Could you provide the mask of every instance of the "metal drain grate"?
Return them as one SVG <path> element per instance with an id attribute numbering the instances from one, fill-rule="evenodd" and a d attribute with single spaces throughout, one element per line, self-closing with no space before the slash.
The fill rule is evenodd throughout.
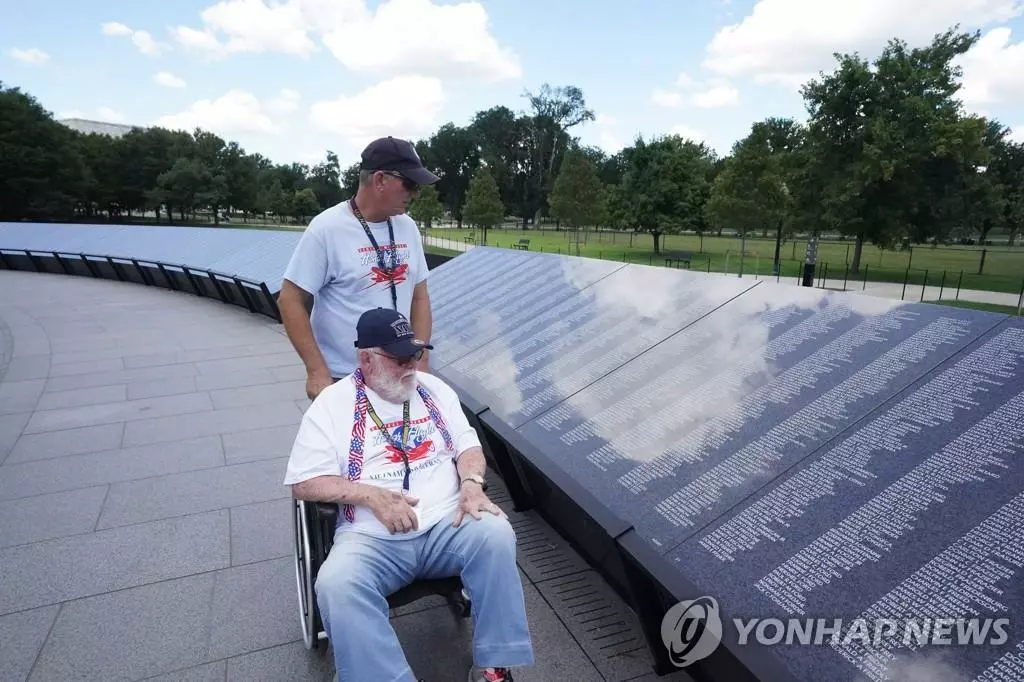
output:
<path id="1" fill-rule="evenodd" d="M 534 511 L 528 511 L 509 518 L 517 536 L 517 557 L 520 567 L 533 583 L 537 583 L 589 570 L 587 563 L 551 528 Z"/>
<path id="2" fill-rule="evenodd" d="M 545 581 L 535 585 L 557 614 L 606 680 L 619 682 L 632 679 L 652 673 L 652 660 L 642 631 L 634 614 L 595 571 L 586 571 Z"/>

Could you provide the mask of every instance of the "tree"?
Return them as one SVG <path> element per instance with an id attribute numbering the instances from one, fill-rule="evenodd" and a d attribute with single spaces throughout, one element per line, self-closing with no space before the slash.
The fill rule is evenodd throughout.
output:
<path id="1" fill-rule="evenodd" d="M 607 216 L 605 190 L 598 176 L 594 162 L 583 150 L 575 149 L 568 152 L 553 186 L 549 199 L 552 216 L 578 231 L 580 227 L 603 224 Z M 579 239 L 577 234 L 576 243 L 576 251 L 579 256 Z"/>
<path id="2" fill-rule="evenodd" d="M 635 231 L 649 233 L 653 236 L 654 254 L 661 254 L 660 237 L 664 234 L 676 234 L 688 230 L 694 231 L 704 228 L 703 212 L 710 190 L 709 176 L 714 162 L 714 155 L 705 145 L 670 135 L 646 142 L 639 136 L 633 146 L 623 151 L 624 173 L 622 182 L 613 194 L 611 211 L 615 222 Z"/>
<path id="3" fill-rule="evenodd" d="M 502 224 L 505 214 L 496 183 L 488 168 L 482 164 L 473 176 L 468 189 L 463 215 L 466 222 L 483 230 L 482 244 L 487 244 L 487 230 Z"/>
<path id="4" fill-rule="evenodd" d="M 974 46 L 978 36 L 949 31 L 935 37 L 929 46 L 910 50 L 901 40 L 891 40 L 872 66 L 858 56 L 837 55 L 840 67 L 833 73 L 808 83 L 802 90 L 810 115 L 809 140 L 813 148 L 815 170 L 821 177 L 820 221 L 856 238 L 852 269 L 858 270 L 864 240 L 886 248 L 911 235 L 920 240 L 949 229 L 958 217 L 945 196 L 965 173 L 974 173 L 985 160 L 984 125 L 980 119 L 963 117 L 955 97 L 959 88 L 954 60 Z"/>
<path id="5" fill-rule="evenodd" d="M 423 227 L 427 229 L 431 228 L 433 221 L 438 219 L 444 214 L 444 208 L 438 198 L 437 188 L 433 185 L 427 185 L 421 189 L 419 195 L 414 199 L 409 208 L 409 213 L 412 218 Z"/>
<path id="6" fill-rule="evenodd" d="M 705 209 L 710 222 L 718 228 L 729 227 L 738 230 L 741 236 L 741 272 L 745 257 L 747 233 L 760 230 L 765 237 L 771 229 L 776 233 L 774 272 L 779 273 L 781 243 L 788 226 L 792 224 L 794 201 L 790 188 L 795 185 L 794 171 L 797 151 L 801 145 L 802 129 L 791 119 L 770 119 L 753 124 L 750 134 L 734 146 L 732 157 L 726 160 L 722 170 L 713 181 L 709 199 Z"/>

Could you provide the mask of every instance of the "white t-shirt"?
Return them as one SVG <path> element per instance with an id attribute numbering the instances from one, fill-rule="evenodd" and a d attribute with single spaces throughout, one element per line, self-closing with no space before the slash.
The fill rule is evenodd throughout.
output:
<path id="1" fill-rule="evenodd" d="M 413 508 L 419 517 L 419 530 L 391 535 L 368 507 L 354 507 L 354 521 L 349 523 L 340 512 L 338 531 L 357 531 L 372 535 L 399 538 L 415 537 L 453 512 L 457 507 L 460 491 L 456 461 L 459 454 L 480 443 L 477 433 L 469 424 L 454 390 L 433 374 L 419 373 L 417 378 L 435 404 L 451 437 L 454 449 L 447 449 L 441 431 L 431 418 L 420 396 L 415 393 L 410 401 L 410 428 L 408 441 L 410 472 L 410 493 L 420 499 Z M 322 475 L 347 477 L 355 404 L 354 376 L 350 375 L 322 390 L 304 415 L 291 452 L 284 483 L 291 485 Z M 402 493 L 404 464 L 396 448 L 389 449 L 387 440 L 371 417 L 366 415 L 362 471 L 358 482 L 378 486 Z M 401 439 L 403 405 L 387 402 L 368 387 L 366 397 L 394 440 Z"/>
<path id="2" fill-rule="evenodd" d="M 339 379 L 355 371 L 356 359 L 354 344 L 358 319 L 366 310 L 378 307 L 393 308 L 390 281 L 385 273 L 380 272 L 377 252 L 346 200 L 322 212 L 314 218 L 304 232 L 286 268 L 285 278 L 314 296 L 311 324 L 314 337 L 333 376 Z M 416 224 L 407 214 L 392 217 L 398 262 L 395 279 L 399 312 L 411 319 L 412 294 L 416 285 L 427 279 L 429 273 Z M 367 223 L 384 257 L 385 266 L 390 266 L 391 244 L 386 222 Z"/>

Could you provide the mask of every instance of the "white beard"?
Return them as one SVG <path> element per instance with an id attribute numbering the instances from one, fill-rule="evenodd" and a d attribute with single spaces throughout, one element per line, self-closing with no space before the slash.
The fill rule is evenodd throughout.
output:
<path id="1" fill-rule="evenodd" d="M 400 404 L 410 400 L 415 389 L 415 376 L 405 380 L 388 378 L 378 376 L 377 385 L 373 386 L 373 390 L 390 403 Z"/>

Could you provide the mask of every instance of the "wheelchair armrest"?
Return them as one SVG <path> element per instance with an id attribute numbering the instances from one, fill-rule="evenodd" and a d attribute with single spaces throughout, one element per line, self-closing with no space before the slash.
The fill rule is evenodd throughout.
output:
<path id="1" fill-rule="evenodd" d="M 312 506 L 316 517 L 315 520 L 316 523 L 326 523 L 333 528 L 336 524 L 339 513 L 339 507 L 336 503 L 320 502 L 314 502 Z"/>

